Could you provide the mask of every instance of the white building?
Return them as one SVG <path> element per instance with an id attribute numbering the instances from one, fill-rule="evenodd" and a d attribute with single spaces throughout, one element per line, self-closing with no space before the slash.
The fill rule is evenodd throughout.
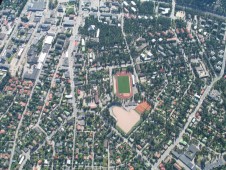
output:
<path id="1" fill-rule="evenodd" d="M 97 30 L 96 37 L 97 38 L 99 38 L 100 31 L 99 27 Z"/>
<path id="2" fill-rule="evenodd" d="M 128 7 L 129 5 L 125 0 L 123 3 L 124 6 Z"/>
<path id="3" fill-rule="evenodd" d="M 73 97 L 70 93 L 70 95 L 65 95 L 66 100 L 67 99 L 71 99 Z"/>
<path id="4" fill-rule="evenodd" d="M 134 12 L 138 11 L 135 9 L 137 8 L 132 7 L 131 6 L 131 10 Z"/>
<path id="5" fill-rule="evenodd" d="M 85 40 L 83 38 L 81 41 L 81 45 L 84 46 L 85 46 Z"/>
<path id="6" fill-rule="evenodd" d="M 54 37 L 53 39 L 53 36 L 47 36 L 45 39 L 44 44 L 48 44 L 51 45 L 53 41 Z"/>
<path id="7" fill-rule="evenodd" d="M 134 6 L 136 6 L 136 3 L 133 1 L 131 1 L 131 4 Z"/>
<path id="8" fill-rule="evenodd" d="M 25 48 L 21 48 L 18 53 L 18 57 L 21 57 L 22 53 L 24 49 Z"/>
<path id="9" fill-rule="evenodd" d="M 42 68 L 43 64 L 42 63 L 38 63 L 36 67 L 36 68 L 40 70 Z"/>
<path id="10" fill-rule="evenodd" d="M 43 63 L 45 61 L 47 54 L 48 53 L 41 53 L 38 60 L 39 63 Z"/>
<path id="11" fill-rule="evenodd" d="M 25 156 L 21 156 L 19 163 L 20 166 L 24 160 Z"/>
<path id="12" fill-rule="evenodd" d="M 178 11 L 176 14 L 176 18 L 179 19 L 185 20 L 186 16 L 186 15 L 185 11 Z"/>
<path id="13" fill-rule="evenodd" d="M 133 87 L 135 84 L 135 77 L 136 76 L 132 75 L 132 79 Z"/>

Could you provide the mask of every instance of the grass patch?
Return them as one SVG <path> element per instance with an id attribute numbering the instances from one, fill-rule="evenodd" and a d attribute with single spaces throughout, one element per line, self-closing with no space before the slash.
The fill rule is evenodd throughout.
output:
<path id="1" fill-rule="evenodd" d="M 12 59 L 14 58 L 15 54 L 11 56 L 12 57 L 7 58 L 8 63 L 11 63 Z"/>
<path id="2" fill-rule="evenodd" d="M 130 93 L 130 89 L 129 78 L 128 76 L 118 76 L 118 89 L 119 93 Z"/>
<path id="3" fill-rule="evenodd" d="M 66 15 L 68 15 L 75 14 L 74 7 L 69 7 L 71 8 L 67 8 L 66 11 Z"/>

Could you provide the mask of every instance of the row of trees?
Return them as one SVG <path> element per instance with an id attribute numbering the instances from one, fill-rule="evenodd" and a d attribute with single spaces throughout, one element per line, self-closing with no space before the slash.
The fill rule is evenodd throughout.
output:
<path id="1" fill-rule="evenodd" d="M 146 2 L 138 3 L 137 5 L 138 11 L 139 9 L 139 14 L 144 15 L 149 14 L 150 15 L 154 13 L 154 2 L 148 1 L 144 1 Z"/>
<path id="2" fill-rule="evenodd" d="M 196 1 L 192 0 L 178 0 L 177 3 L 177 4 L 185 6 L 192 7 L 192 8 L 197 9 L 201 11 L 203 11 L 212 12 L 217 14 L 226 16 L 226 2 L 225 0 L 215 1 L 217 0 L 200 0 Z M 219 3 L 217 5 L 216 1 L 217 2 Z"/>
<path id="3" fill-rule="evenodd" d="M 171 22 L 170 18 L 159 16 L 161 17 L 150 19 L 138 19 L 140 20 L 127 19 L 125 20 L 125 24 L 124 28 L 126 33 L 132 33 L 138 35 L 142 34 L 147 31 L 154 32 L 164 31 L 170 28 L 171 26 Z"/>
<path id="4" fill-rule="evenodd" d="M 50 7 L 48 8 L 52 10 L 55 9 L 58 3 L 58 1 L 56 0 L 50 0 L 48 6 Z"/>
<path id="5" fill-rule="evenodd" d="M 108 48 L 112 47 L 116 45 L 121 45 L 123 41 L 123 37 L 121 32 L 121 28 L 120 27 L 110 26 L 106 24 L 98 22 L 97 18 L 91 17 L 87 19 L 86 19 L 84 27 L 79 29 L 79 30 L 82 35 L 89 36 L 93 35 L 93 33 L 92 31 L 88 31 L 88 29 L 91 25 L 95 25 L 95 27 L 100 29 L 99 44 L 100 49 L 102 47 Z"/>

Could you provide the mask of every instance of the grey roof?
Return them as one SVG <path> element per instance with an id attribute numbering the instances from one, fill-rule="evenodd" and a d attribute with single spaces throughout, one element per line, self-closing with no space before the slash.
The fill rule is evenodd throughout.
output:
<path id="1" fill-rule="evenodd" d="M 181 155 L 179 158 L 188 168 L 193 170 L 194 166 L 194 164 L 192 164 L 190 160 L 184 155 Z"/>
<path id="2" fill-rule="evenodd" d="M 82 68 L 82 64 L 75 64 L 74 67 L 78 68 Z"/>
<path id="3" fill-rule="evenodd" d="M 219 160 L 215 160 L 214 162 L 207 162 L 206 161 L 205 166 L 204 170 L 211 170 L 218 167 L 225 165 L 225 161 L 223 159 L 223 158 Z"/>
<path id="4" fill-rule="evenodd" d="M 217 90 L 213 89 L 209 94 L 209 97 L 212 98 L 212 99 L 217 101 L 220 100 L 221 93 Z"/>
<path id="5" fill-rule="evenodd" d="M 51 24 L 42 24 L 41 27 L 43 29 L 48 29 L 46 30 L 50 29 Z"/>
<path id="6" fill-rule="evenodd" d="M 58 11 L 63 11 L 63 9 L 62 5 L 59 5 L 58 7 Z"/>
<path id="7" fill-rule="evenodd" d="M 78 124 L 82 126 L 86 125 L 85 124 L 85 121 L 83 120 L 78 120 Z"/>
<path id="8" fill-rule="evenodd" d="M 85 114 L 80 114 L 82 115 L 79 115 L 77 119 L 79 120 L 84 119 L 85 119 Z"/>
<path id="9" fill-rule="evenodd" d="M 56 43 L 62 45 L 64 45 L 64 40 L 60 39 L 59 40 L 58 38 Z"/>
<path id="10" fill-rule="evenodd" d="M 200 150 L 193 144 L 191 144 L 188 149 L 190 151 L 194 153 L 198 152 Z"/>
<path id="11" fill-rule="evenodd" d="M 25 72 L 27 73 L 25 73 L 23 78 L 29 80 L 36 80 L 38 75 L 39 71 L 38 69 L 34 68 L 32 72 L 32 73 Z"/>
<path id="12" fill-rule="evenodd" d="M 64 73 L 65 78 L 70 78 L 69 72 L 68 71 Z"/>
<path id="13" fill-rule="evenodd" d="M 38 62 L 38 57 L 35 55 L 30 55 L 32 56 L 28 56 L 28 60 L 27 63 L 32 64 L 37 64 Z"/>
<path id="14" fill-rule="evenodd" d="M 13 54 L 13 53 L 12 49 L 7 49 L 6 52 L 6 56 L 9 57 Z"/>
<path id="15" fill-rule="evenodd" d="M 107 148 L 108 146 L 108 140 L 106 138 L 104 141 L 104 147 Z"/>
<path id="16" fill-rule="evenodd" d="M 29 56 L 31 56 L 37 53 L 37 49 L 35 47 L 31 46 L 28 51 L 27 54 Z"/>
<path id="17" fill-rule="evenodd" d="M 179 158 L 180 154 L 178 152 L 174 151 L 172 151 L 172 155 L 177 158 Z"/>
<path id="18" fill-rule="evenodd" d="M 74 22 L 75 24 L 74 20 L 65 20 L 63 23 L 64 26 L 74 26 Z"/>
<path id="19" fill-rule="evenodd" d="M 63 49 L 66 50 L 69 45 L 70 42 L 67 38 L 64 44 Z"/>
<path id="20" fill-rule="evenodd" d="M 188 151 L 185 153 L 185 156 L 191 160 L 193 160 L 195 157 L 195 153 Z"/>
<path id="21" fill-rule="evenodd" d="M 0 63 L 0 69 L 4 69 L 8 70 L 9 68 L 9 64 L 4 64 Z"/>
<path id="22" fill-rule="evenodd" d="M 62 66 L 67 67 L 69 66 L 69 63 L 68 58 L 65 58 L 63 62 Z"/>
<path id="23" fill-rule="evenodd" d="M 51 46 L 50 44 L 44 44 L 42 50 L 42 52 L 47 53 L 49 50 Z"/>
<path id="24" fill-rule="evenodd" d="M 170 50 L 168 50 L 168 53 L 173 56 L 175 54 Z"/>
<path id="25" fill-rule="evenodd" d="M 11 10 L 12 9 L 4 9 L 6 10 L 2 10 L 3 15 L 7 15 L 10 14 Z"/>
<path id="26" fill-rule="evenodd" d="M 102 13 L 101 16 L 104 17 L 111 17 L 113 15 L 109 13 Z"/>
<path id="27" fill-rule="evenodd" d="M 82 85 L 83 83 L 83 81 L 76 81 L 75 84 L 75 86 Z"/>
<path id="28" fill-rule="evenodd" d="M 33 21 L 34 22 L 40 22 L 41 18 L 42 17 L 35 17 Z"/>
<path id="29" fill-rule="evenodd" d="M 160 44 L 158 47 L 162 52 L 164 49 Z"/>
<path id="30" fill-rule="evenodd" d="M 2 33 L 0 33 L 0 40 L 3 40 L 4 39 L 6 34 Z"/>
<path id="31" fill-rule="evenodd" d="M 39 0 L 35 1 L 31 2 L 31 3 L 28 8 L 29 11 L 43 11 L 44 10 L 46 6 L 44 1 L 42 0 Z"/>
<path id="32" fill-rule="evenodd" d="M 161 55 L 164 57 L 168 56 L 163 52 L 161 52 Z"/>
<path id="33" fill-rule="evenodd" d="M 53 18 L 46 18 L 44 22 L 46 24 L 54 24 L 55 23 L 55 19 Z"/>

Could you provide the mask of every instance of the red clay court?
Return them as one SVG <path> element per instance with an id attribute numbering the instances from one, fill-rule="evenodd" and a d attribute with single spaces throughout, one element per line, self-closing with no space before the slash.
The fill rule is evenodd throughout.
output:
<path id="1" fill-rule="evenodd" d="M 151 106 L 145 101 L 143 102 L 138 105 L 137 106 L 135 109 L 139 114 L 143 114 L 145 111 L 149 111 L 151 108 Z"/>

